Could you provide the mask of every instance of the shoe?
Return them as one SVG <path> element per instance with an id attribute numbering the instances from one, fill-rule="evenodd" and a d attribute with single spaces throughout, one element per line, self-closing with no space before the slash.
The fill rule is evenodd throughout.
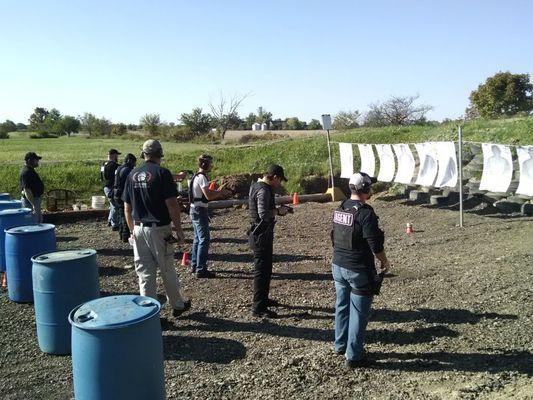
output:
<path id="1" fill-rule="evenodd" d="M 177 317 L 181 316 L 184 312 L 189 311 L 191 307 L 191 300 L 188 300 L 184 302 L 184 306 L 183 309 L 173 309 L 172 314 L 172 316 L 176 318 Z"/>
<path id="2" fill-rule="evenodd" d="M 371 362 L 365 357 L 362 358 L 358 360 L 347 360 L 346 359 L 345 364 L 348 369 L 362 368 L 370 366 Z"/>
<path id="3" fill-rule="evenodd" d="M 204 271 L 200 272 L 196 272 L 196 277 L 199 278 L 215 278 L 216 276 L 217 275 L 212 272 L 208 271 Z"/>
<path id="4" fill-rule="evenodd" d="M 280 303 L 276 300 L 272 299 L 268 299 L 267 302 L 267 307 L 276 307 L 280 306 Z"/>
<path id="5" fill-rule="evenodd" d="M 112 231 L 119 231 L 120 227 L 119 229 L 119 226 L 115 226 L 117 225 L 113 226 L 112 227 Z"/>
<path id="6" fill-rule="evenodd" d="M 275 312 L 267 309 L 263 311 L 253 311 L 252 314 L 254 317 L 267 318 L 274 319 L 278 318 L 278 314 Z"/>
<path id="7" fill-rule="evenodd" d="M 334 350 L 335 354 L 340 356 L 341 355 L 345 355 L 346 351 L 346 349 L 341 349 L 343 350 Z"/>
<path id="8" fill-rule="evenodd" d="M 108 227 L 111 227 L 111 222 L 108 221 L 107 224 Z"/>

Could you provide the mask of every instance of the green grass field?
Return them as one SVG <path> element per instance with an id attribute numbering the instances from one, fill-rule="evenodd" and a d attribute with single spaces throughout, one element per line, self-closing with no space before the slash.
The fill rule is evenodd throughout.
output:
<path id="1" fill-rule="evenodd" d="M 89 139 L 85 137 L 63 137 L 55 139 L 29 139 L 27 134 L 11 134 L 9 139 L 0 140 L 3 150 L 0 154 L 0 191 L 6 191 L 18 198 L 18 176 L 25 152 L 34 151 L 43 157 L 39 171 L 47 190 L 59 188 L 74 190 L 80 199 L 87 201 L 91 196 L 101 194 L 101 185 L 99 179 L 99 164 L 106 159 L 107 151 L 111 148 L 116 148 L 124 154 L 128 152 L 138 155 L 143 140 L 109 139 Z M 289 192 L 301 191 L 300 180 L 309 175 L 328 175 L 326 136 L 320 135 L 308 138 L 294 138 L 265 143 L 254 143 L 245 146 L 233 145 L 203 145 L 191 143 L 179 143 L 163 142 L 165 154 L 164 166 L 175 172 L 184 169 L 197 169 L 195 160 L 201 152 L 208 152 L 215 157 L 215 168 L 211 177 L 250 172 L 262 172 L 268 163 L 275 162 L 283 165 L 290 180 L 286 186 Z M 338 142 L 367 143 L 411 143 L 444 140 L 457 140 L 457 126 L 451 123 L 433 127 L 417 126 L 411 127 L 361 128 L 345 132 L 332 134 L 332 141 Z M 463 141 L 492 142 L 507 144 L 533 144 L 533 117 L 525 118 L 468 122 L 463 129 Z M 332 145 L 334 168 L 337 172 L 340 168 L 337 145 Z"/>

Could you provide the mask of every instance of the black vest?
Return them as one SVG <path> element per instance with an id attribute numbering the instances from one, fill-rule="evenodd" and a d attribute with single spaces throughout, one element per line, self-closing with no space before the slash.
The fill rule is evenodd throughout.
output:
<path id="1" fill-rule="evenodd" d="M 107 160 L 101 167 L 100 175 L 101 181 L 105 182 L 104 183 L 104 186 L 109 188 L 113 188 L 114 184 L 115 174 L 116 170 L 119 166 L 120 165 L 116 162 L 111 160 Z"/>
<path id="2" fill-rule="evenodd" d="M 257 195 L 260 190 L 265 188 L 268 192 L 271 199 L 270 203 L 271 205 L 270 209 L 275 209 L 275 196 L 271 186 L 266 183 L 262 182 L 257 182 L 252 184 L 249 194 L 249 211 L 252 223 L 259 223 L 261 220 L 259 216 L 257 202 Z"/>
<path id="3" fill-rule="evenodd" d="M 198 198 L 195 198 L 194 195 L 193 190 L 193 186 L 195 178 L 199 175 L 203 175 L 207 178 L 206 174 L 202 172 L 198 172 L 194 174 L 189 182 L 188 194 L 189 200 L 191 204 L 197 201 L 199 201 L 203 203 L 208 203 L 209 201 L 202 192 L 202 196 Z"/>
<path id="4" fill-rule="evenodd" d="M 333 216 L 332 242 L 334 247 L 346 250 L 354 250 L 358 248 L 358 242 L 363 240 L 361 227 L 358 220 L 358 214 L 360 209 L 366 206 L 362 203 L 347 210 L 344 209 L 344 202 L 342 202 L 338 208 L 334 211 Z"/>

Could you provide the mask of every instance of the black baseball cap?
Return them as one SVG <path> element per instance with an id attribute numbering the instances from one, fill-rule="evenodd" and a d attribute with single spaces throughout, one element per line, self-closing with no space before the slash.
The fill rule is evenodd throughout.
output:
<path id="1" fill-rule="evenodd" d="M 275 164 L 271 164 L 268 168 L 267 170 L 267 174 L 273 176 L 275 176 L 273 175 L 280 177 L 284 182 L 288 181 L 284 174 L 284 168 L 279 165 Z"/>
<path id="2" fill-rule="evenodd" d="M 108 154 L 110 155 L 115 154 L 119 155 L 122 153 L 118 152 L 118 150 L 114 149 L 110 149 Z"/>
<path id="3" fill-rule="evenodd" d="M 34 152 L 27 152 L 24 158 L 25 161 L 33 160 L 31 159 L 35 159 L 39 160 L 43 158 L 39 156 Z"/>

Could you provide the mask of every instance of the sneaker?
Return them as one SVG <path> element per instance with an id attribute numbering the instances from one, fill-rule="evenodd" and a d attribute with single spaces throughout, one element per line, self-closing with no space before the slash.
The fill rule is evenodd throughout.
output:
<path id="1" fill-rule="evenodd" d="M 280 306 L 280 303 L 276 300 L 272 299 L 268 299 L 267 302 L 267 306 L 270 307 L 276 307 Z"/>
<path id="2" fill-rule="evenodd" d="M 184 302 L 184 307 L 181 309 L 173 309 L 172 311 L 172 315 L 173 317 L 177 317 L 181 316 L 184 312 L 189 311 L 191 307 L 191 300 L 188 300 Z"/>
<path id="3" fill-rule="evenodd" d="M 362 358 L 358 360 L 347 360 L 346 359 L 345 364 L 348 369 L 362 368 L 370 366 L 371 362 L 365 357 Z"/>
<path id="4" fill-rule="evenodd" d="M 278 314 L 275 312 L 267 309 L 263 311 L 253 311 L 252 314 L 254 317 L 265 318 L 275 319 L 278 318 Z"/>
<path id="5" fill-rule="evenodd" d="M 341 349 L 339 350 L 334 350 L 335 354 L 338 355 L 345 355 L 346 351 L 346 349 Z"/>
<path id="6" fill-rule="evenodd" d="M 208 271 L 204 271 L 200 272 L 196 272 L 196 277 L 199 278 L 215 278 L 216 276 L 217 275 L 212 272 Z"/>
<path id="7" fill-rule="evenodd" d="M 119 226 L 115 225 L 116 226 L 112 226 L 112 231 L 119 231 Z"/>

